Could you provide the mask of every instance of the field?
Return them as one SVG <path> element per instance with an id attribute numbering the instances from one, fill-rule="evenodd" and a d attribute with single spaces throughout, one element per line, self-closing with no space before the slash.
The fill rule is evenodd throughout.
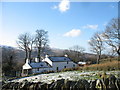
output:
<path id="1" fill-rule="evenodd" d="M 116 60 L 112 61 L 111 62 L 109 61 L 105 61 L 99 64 L 95 64 L 83 67 L 82 69 L 85 70 L 93 70 L 91 71 L 98 70 L 102 71 L 100 70 L 105 71 L 119 70 L 120 66 L 120 60 L 119 62 Z"/>

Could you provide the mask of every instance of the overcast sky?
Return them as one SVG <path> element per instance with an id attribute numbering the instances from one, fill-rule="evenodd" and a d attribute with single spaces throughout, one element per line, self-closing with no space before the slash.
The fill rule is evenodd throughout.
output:
<path id="1" fill-rule="evenodd" d="M 1 45 L 5 45 L 17 47 L 16 41 L 18 36 L 23 33 L 28 32 L 32 34 L 35 34 L 36 29 L 43 29 L 47 31 L 49 36 L 50 43 L 49 43 L 51 47 L 55 48 L 66 49 L 74 45 L 79 45 L 83 47 L 88 51 L 89 51 L 89 47 L 88 42 L 93 34 L 97 31 L 103 31 L 108 22 L 113 18 L 116 18 L 118 14 L 118 6 L 117 8 L 118 3 L 116 2 L 71 2 L 71 3 L 67 0 L 63 0 L 60 2 L 17 2 L 8 2 L 0 3 L 1 6 L 2 4 L 2 28 L 0 42 Z"/>

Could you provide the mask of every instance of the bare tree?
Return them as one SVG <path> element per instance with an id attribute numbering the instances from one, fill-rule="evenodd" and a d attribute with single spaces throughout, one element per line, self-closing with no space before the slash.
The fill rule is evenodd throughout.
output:
<path id="1" fill-rule="evenodd" d="M 105 53 L 107 56 L 107 58 L 108 56 L 111 63 L 112 58 L 114 58 L 115 57 L 117 53 L 113 47 L 109 46 L 109 48 L 104 49 L 106 50 Z"/>
<path id="2" fill-rule="evenodd" d="M 15 74 L 15 68 L 17 63 L 16 58 L 17 55 L 14 49 L 10 47 L 4 47 L 3 45 L 2 50 L 2 74 L 3 72 L 5 76 L 9 75 L 7 76 Z"/>
<path id="3" fill-rule="evenodd" d="M 31 54 L 34 41 L 34 38 L 28 33 L 23 33 L 25 34 L 20 34 L 18 38 L 17 43 L 20 49 L 24 50 L 26 55 L 25 56 L 25 61 L 28 57 L 28 59 L 31 59 Z"/>
<path id="4" fill-rule="evenodd" d="M 72 60 L 73 58 L 73 61 L 77 62 L 81 60 L 83 60 L 83 54 L 85 50 L 84 48 L 78 45 L 76 45 L 74 46 L 69 48 L 69 50 L 65 50 L 64 53 L 68 54 L 68 55 Z"/>
<path id="5" fill-rule="evenodd" d="M 116 52 L 117 52 L 118 56 L 120 56 L 120 17 L 119 19 L 115 19 L 115 18 L 111 20 L 106 27 L 105 32 L 104 31 L 103 36 L 107 44 L 113 47 Z"/>
<path id="6" fill-rule="evenodd" d="M 96 32 L 93 36 L 89 42 L 90 47 L 91 51 L 97 54 L 97 63 L 98 65 L 101 58 L 101 54 L 104 48 L 103 43 L 103 41 L 101 37 L 101 33 L 100 32 Z"/>
<path id="7" fill-rule="evenodd" d="M 36 47 L 38 50 L 38 55 L 37 56 L 40 62 L 42 52 L 43 52 L 45 48 L 48 44 L 48 32 L 44 30 L 36 30 L 36 36 L 35 41 Z"/>
<path id="8" fill-rule="evenodd" d="M 83 53 L 85 50 L 83 47 L 76 45 L 70 48 L 69 49 L 69 50 L 74 51 L 76 56 L 79 57 L 82 53 L 83 55 Z"/>
<path id="9" fill-rule="evenodd" d="M 32 54 L 33 46 L 35 42 L 35 37 L 34 36 L 30 36 L 30 42 L 28 46 L 28 58 L 31 60 L 32 59 L 31 54 Z"/>

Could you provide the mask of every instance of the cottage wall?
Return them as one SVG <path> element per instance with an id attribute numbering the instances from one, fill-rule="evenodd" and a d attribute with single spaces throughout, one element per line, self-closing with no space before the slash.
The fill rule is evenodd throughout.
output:
<path id="1" fill-rule="evenodd" d="M 24 65 L 23 66 L 23 70 L 26 69 L 28 70 L 29 68 L 32 72 L 33 73 L 40 73 L 50 71 L 59 71 L 65 68 L 70 68 L 77 67 L 77 63 L 76 65 L 73 61 L 67 60 L 69 61 L 65 60 L 67 61 L 62 60 L 65 58 L 62 58 L 61 62 L 58 57 L 58 61 L 57 59 L 52 61 L 53 60 L 50 60 L 47 56 L 44 60 L 43 59 L 41 63 L 37 62 L 39 63 L 35 62 L 37 63 L 30 63 L 30 66 L 28 62 Z"/>
<path id="2" fill-rule="evenodd" d="M 77 66 L 74 62 L 70 61 L 68 62 L 53 62 L 52 70 L 54 71 L 58 70 L 58 71 L 63 69 L 66 68 L 72 68 Z"/>
<path id="3" fill-rule="evenodd" d="M 52 71 L 52 68 L 34 68 L 33 70 L 32 68 L 32 73 L 40 73 L 48 71 Z"/>

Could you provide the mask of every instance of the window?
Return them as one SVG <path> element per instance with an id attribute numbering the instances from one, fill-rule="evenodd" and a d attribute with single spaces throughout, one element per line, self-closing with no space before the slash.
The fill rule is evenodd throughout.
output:
<path id="1" fill-rule="evenodd" d="M 59 68 L 57 66 L 56 70 L 58 71 Z"/>
<path id="2" fill-rule="evenodd" d="M 37 68 L 37 71 L 39 71 L 39 68 Z"/>
<path id="3" fill-rule="evenodd" d="M 63 67 L 66 68 L 66 66 Z"/>
<path id="4" fill-rule="evenodd" d="M 75 67 L 74 63 L 73 66 L 74 67 Z"/>
<path id="5" fill-rule="evenodd" d="M 67 63 L 68 65 L 68 60 Z"/>

